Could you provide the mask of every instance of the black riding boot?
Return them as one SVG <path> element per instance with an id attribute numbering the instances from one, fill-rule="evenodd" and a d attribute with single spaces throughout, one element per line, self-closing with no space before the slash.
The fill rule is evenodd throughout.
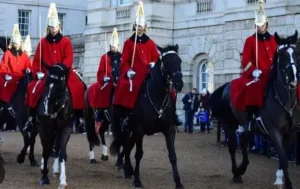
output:
<path id="1" fill-rule="evenodd" d="M 83 117 L 84 117 L 84 110 L 73 110 L 74 112 L 75 117 L 77 118 L 79 122 L 79 126 L 78 128 L 79 132 L 84 134 L 85 132 L 86 134 L 86 128 Z"/>
<path id="2" fill-rule="evenodd" d="M 257 119 L 260 118 L 259 111 L 259 107 L 257 106 L 247 106 L 246 109 L 248 113 L 247 124 L 247 129 L 248 131 L 252 131 L 255 126 L 256 122 Z"/>
<path id="3" fill-rule="evenodd" d="M 29 108 L 29 116 L 28 120 L 25 124 L 24 128 L 23 129 L 24 132 L 31 132 L 35 126 L 36 120 L 35 121 L 36 113 L 36 109 L 34 108 Z"/>

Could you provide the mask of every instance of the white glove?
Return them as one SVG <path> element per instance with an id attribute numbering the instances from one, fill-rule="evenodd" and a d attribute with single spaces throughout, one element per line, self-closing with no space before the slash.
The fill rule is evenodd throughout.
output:
<path id="1" fill-rule="evenodd" d="M 256 78 L 259 78 L 262 73 L 262 71 L 258 69 L 256 69 L 252 72 L 252 76 Z"/>
<path id="2" fill-rule="evenodd" d="M 136 73 L 136 72 L 130 69 L 127 73 L 127 77 L 131 79 L 133 78 Z"/>
<path id="3" fill-rule="evenodd" d="M 40 80 L 44 78 L 44 73 L 42 72 L 37 72 L 37 76 L 38 80 Z"/>
<path id="4" fill-rule="evenodd" d="M 154 68 L 155 64 L 154 62 L 150 62 L 149 64 L 150 68 Z"/>
<path id="5" fill-rule="evenodd" d="M 5 75 L 5 80 L 8 81 L 12 80 L 12 76 L 8 74 Z"/>
<path id="6" fill-rule="evenodd" d="M 108 83 L 110 81 L 110 77 L 105 76 L 103 80 L 105 82 L 103 83 Z"/>
<path id="7" fill-rule="evenodd" d="M 192 100 L 188 100 L 188 102 L 192 102 Z"/>

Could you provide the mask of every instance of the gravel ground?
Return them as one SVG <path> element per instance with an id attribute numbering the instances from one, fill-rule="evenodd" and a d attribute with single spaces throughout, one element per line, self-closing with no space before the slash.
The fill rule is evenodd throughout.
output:
<path id="1" fill-rule="evenodd" d="M 216 146 L 216 132 L 210 134 L 202 134 L 196 133 L 192 134 L 180 133 L 176 135 L 176 146 L 178 162 L 178 167 L 182 182 L 186 189 L 254 189 L 266 189 L 273 188 L 273 184 L 275 180 L 275 175 L 278 165 L 277 161 L 261 156 L 250 154 L 250 165 L 245 175 L 243 184 L 233 184 L 231 181 L 232 176 L 231 171 L 231 164 L 227 147 Z M 114 158 L 110 157 L 109 161 L 105 162 L 100 160 L 101 149 L 97 146 L 96 151 L 96 158 L 99 162 L 94 165 L 88 164 L 88 144 L 85 135 L 77 135 L 73 134 L 68 145 L 68 160 L 66 166 L 67 179 L 68 187 L 79 189 L 87 188 L 91 189 L 96 188 L 108 189 L 125 188 L 132 188 L 132 180 L 123 180 L 121 171 L 117 171 L 114 167 Z M 159 189 L 176 188 L 173 182 L 171 166 L 169 162 L 164 138 L 162 134 L 158 134 L 153 136 L 146 136 L 144 142 L 144 156 L 141 162 L 141 180 L 145 188 L 154 189 Z M 2 155 L 5 160 L 6 177 L 4 181 L 0 186 L 1 189 L 41 188 L 38 183 L 41 176 L 40 167 L 30 167 L 28 159 L 21 165 L 16 162 L 16 158 L 23 144 L 21 134 L 17 132 L 13 133 L 4 132 L 4 142 L 2 150 Z M 300 188 L 300 168 L 291 163 L 290 168 L 290 175 L 295 189 Z M 52 178 L 50 169 L 49 176 L 51 184 L 43 189 L 57 188 L 59 184 L 59 179 Z M 37 161 L 40 162 L 41 154 L 41 147 L 39 137 L 37 137 L 36 154 Z M 108 143 L 112 142 L 110 136 L 106 136 Z M 50 159 L 50 167 L 51 169 L 53 160 Z M 240 152 L 238 152 L 238 159 L 240 159 Z M 132 163 L 134 163 L 134 156 L 132 156 Z"/>

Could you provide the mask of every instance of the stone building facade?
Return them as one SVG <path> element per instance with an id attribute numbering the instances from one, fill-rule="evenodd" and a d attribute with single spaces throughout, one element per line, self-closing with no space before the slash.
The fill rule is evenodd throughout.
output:
<path id="1" fill-rule="evenodd" d="M 244 42 L 246 38 L 254 33 L 254 25 L 255 11 L 258 7 L 257 0 L 149 0 L 143 0 L 148 27 L 148 34 L 158 45 L 163 46 L 170 44 L 179 44 L 179 54 L 183 61 L 182 68 L 185 85 L 183 93 L 187 92 L 193 87 L 200 89 L 206 88 L 211 92 L 221 85 L 239 76 L 241 72 L 240 63 L 241 59 L 240 55 L 242 51 Z M 89 85 L 96 80 L 96 73 L 98 66 L 100 56 L 107 50 L 105 36 L 108 40 L 114 27 L 118 27 L 121 44 L 132 34 L 131 28 L 134 20 L 137 6 L 137 1 L 125 0 L 110 0 L 106 1 L 94 0 L 90 0 L 88 4 L 88 21 L 84 32 L 85 42 L 84 65 L 82 68 L 84 78 Z M 265 9 L 269 19 L 269 30 L 272 35 L 276 31 L 281 35 L 289 35 L 293 34 L 295 30 L 300 28 L 300 0 L 266 0 Z M 178 100 L 181 100 L 180 95 Z M 178 104 L 180 108 L 181 103 Z"/>

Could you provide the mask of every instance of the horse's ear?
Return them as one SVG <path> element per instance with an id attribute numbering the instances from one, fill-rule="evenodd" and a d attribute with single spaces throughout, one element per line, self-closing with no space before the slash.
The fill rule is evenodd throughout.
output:
<path id="1" fill-rule="evenodd" d="M 177 53 L 179 48 L 178 44 L 177 43 L 175 46 L 176 50 Z"/>
<path id="2" fill-rule="evenodd" d="M 163 48 L 157 45 L 157 48 L 160 52 L 161 54 L 163 52 Z"/>
<path id="3" fill-rule="evenodd" d="M 276 33 L 278 32 L 275 32 L 274 37 L 275 37 L 275 41 L 276 41 L 278 45 L 280 41 L 280 38 L 278 34 Z"/>
<path id="4" fill-rule="evenodd" d="M 292 44 L 296 44 L 297 42 L 298 37 L 298 33 L 296 29 L 295 31 L 295 33 L 291 38 L 291 42 Z"/>

